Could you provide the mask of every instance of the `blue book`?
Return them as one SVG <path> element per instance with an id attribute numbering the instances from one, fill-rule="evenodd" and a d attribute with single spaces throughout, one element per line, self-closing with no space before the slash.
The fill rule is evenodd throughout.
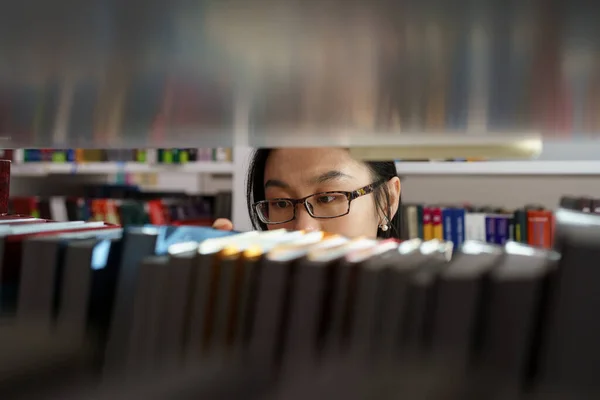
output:
<path id="1" fill-rule="evenodd" d="M 453 241 L 455 246 L 458 247 L 464 243 L 465 239 L 465 209 L 461 208 L 456 208 L 453 210 L 454 214 L 454 223 L 455 228 L 453 234 Z"/>
<path id="2" fill-rule="evenodd" d="M 443 237 L 444 241 L 452 242 L 456 245 L 454 238 L 453 230 L 455 232 L 455 216 L 453 208 L 442 208 L 442 215 Z"/>
<path id="3" fill-rule="evenodd" d="M 37 149 L 27 149 L 25 150 L 24 151 L 24 161 L 27 162 L 41 162 L 42 160 L 42 154 L 41 150 Z"/>
<path id="4" fill-rule="evenodd" d="M 503 245 L 508 241 L 509 237 L 509 216 L 502 215 L 495 216 L 496 227 L 495 225 L 495 243 L 498 244 Z"/>
<path id="5" fill-rule="evenodd" d="M 73 149 L 67 149 L 66 152 L 66 158 L 67 162 L 75 162 L 76 160 L 75 154 L 75 150 Z"/>
<path id="6" fill-rule="evenodd" d="M 457 249 L 459 247 L 464 243 L 465 237 L 465 210 L 461 208 L 446 208 L 442 210 L 442 218 L 444 238 L 445 241 L 451 241 Z"/>
<path id="7" fill-rule="evenodd" d="M 496 237 L 496 217 L 493 215 L 486 215 L 485 219 L 486 233 L 486 242 L 489 243 L 495 243 Z"/>

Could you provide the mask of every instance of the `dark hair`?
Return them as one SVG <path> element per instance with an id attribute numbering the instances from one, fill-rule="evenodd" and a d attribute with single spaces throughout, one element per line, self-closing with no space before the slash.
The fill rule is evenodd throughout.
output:
<path id="1" fill-rule="evenodd" d="M 264 186 L 264 173 L 267 161 L 272 149 L 256 149 L 251 159 L 246 185 L 247 189 L 246 193 L 248 210 L 254 229 L 261 230 L 266 230 L 267 226 L 256 215 L 252 205 L 257 201 L 264 200 L 266 196 Z M 389 189 L 387 185 L 382 185 L 373 193 L 376 206 L 379 211 L 383 213 L 388 220 L 389 229 L 385 232 L 378 228 L 377 236 L 380 238 L 400 238 L 401 232 L 401 210 L 399 206 L 395 215 L 391 219 L 390 216 Z M 393 161 L 384 161 L 382 162 L 365 162 L 371 172 L 374 181 L 384 180 L 388 180 L 397 175 L 395 164 Z"/>

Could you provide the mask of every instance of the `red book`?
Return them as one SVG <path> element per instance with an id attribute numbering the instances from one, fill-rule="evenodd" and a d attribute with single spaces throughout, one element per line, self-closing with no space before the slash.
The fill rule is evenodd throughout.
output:
<path id="1" fill-rule="evenodd" d="M 551 249 L 553 245 L 553 215 L 551 211 L 547 210 L 531 210 L 527 212 L 527 226 L 528 244 L 533 246 Z"/>
<path id="2" fill-rule="evenodd" d="M 11 173 L 11 162 L 8 160 L 0 160 L 0 214 L 4 214 L 8 213 L 9 209 L 10 181 Z"/>
<path id="3" fill-rule="evenodd" d="M 152 200 L 147 203 L 148 207 L 149 217 L 151 224 L 156 225 L 164 225 L 169 223 L 165 217 L 163 205 L 161 200 Z"/>
<path id="4" fill-rule="evenodd" d="M 18 197 L 10 200 L 12 213 L 23 215 L 26 215 L 39 218 L 38 201 L 36 197 Z"/>
<path id="5" fill-rule="evenodd" d="M 4 149 L 0 149 L 0 159 L 4 160 L 8 160 L 12 161 L 14 156 L 14 150 Z"/>

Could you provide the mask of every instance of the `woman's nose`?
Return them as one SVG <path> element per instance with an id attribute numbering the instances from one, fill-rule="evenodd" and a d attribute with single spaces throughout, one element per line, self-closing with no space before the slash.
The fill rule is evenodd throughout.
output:
<path id="1" fill-rule="evenodd" d="M 293 222 L 294 222 L 294 229 L 297 230 L 313 231 L 317 231 L 321 229 L 320 224 L 318 220 L 310 216 L 303 204 L 299 204 L 296 213 L 296 217 Z"/>

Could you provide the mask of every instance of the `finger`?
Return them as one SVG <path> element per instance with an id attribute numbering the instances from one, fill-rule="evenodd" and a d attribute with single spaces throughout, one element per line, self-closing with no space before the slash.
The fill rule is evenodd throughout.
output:
<path id="1" fill-rule="evenodd" d="M 219 218 L 214 222 L 212 227 L 215 229 L 228 231 L 233 230 L 233 225 L 231 221 L 227 219 L 221 218 Z"/>

